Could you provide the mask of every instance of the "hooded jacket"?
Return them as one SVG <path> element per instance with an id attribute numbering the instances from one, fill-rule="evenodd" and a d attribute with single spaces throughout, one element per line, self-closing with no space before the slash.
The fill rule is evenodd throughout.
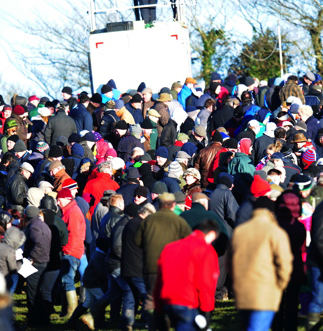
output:
<path id="1" fill-rule="evenodd" d="M 7 288 L 10 288 L 12 282 L 10 274 L 17 272 L 21 268 L 21 264 L 16 262 L 16 250 L 25 242 L 26 238 L 23 232 L 19 230 L 19 229 L 15 227 L 10 227 L 6 232 L 4 238 L 0 244 L 0 271 L 6 279 L 7 283 Z"/>

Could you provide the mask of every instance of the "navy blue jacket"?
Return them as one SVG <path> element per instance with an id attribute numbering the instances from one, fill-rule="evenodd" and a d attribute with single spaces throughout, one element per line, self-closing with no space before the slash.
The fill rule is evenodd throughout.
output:
<path id="1" fill-rule="evenodd" d="M 93 120 L 92 115 L 88 112 L 83 104 L 79 103 L 77 106 L 70 111 L 69 116 L 70 116 L 74 119 L 78 133 L 80 133 L 80 131 L 85 130 L 92 131 L 93 129 Z"/>
<path id="2" fill-rule="evenodd" d="M 307 130 L 307 138 L 312 139 L 310 140 L 314 141 L 317 135 L 317 131 L 322 127 L 320 123 L 315 117 L 311 116 L 306 120 Z"/>
<path id="3" fill-rule="evenodd" d="M 117 194 L 121 194 L 123 197 L 125 206 L 133 202 L 134 194 L 135 189 L 140 186 L 139 184 L 135 184 L 127 183 L 119 188 L 116 192 Z"/>
<path id="4" fill-rule="evenodd" d="M 179 184 L 180 184 L 180 180 L 178 179 L 166 176 L 161 180 L 161 181 L 165 183 L 167 187 L 169 193 L 174 193 L 178 191 L 181 191 Z"/>
<path id="5" fill-rule="evenodd" d="M 140 109 L 136 109 L 132 106 L 130 102 L 126 104 L 125 105 L 126 109 L 131 113 L 134 119 L 136 124 L 141 124 L 143 121 L 142 110 Z"/>
<path id="6" fill-rule="evenodd" d="M 119 141 L 117 152 L 118 152 L 118 157 L 122 158 L 126 163 L 128 161 L 130 156 L 131 156 L 132 151 L 135 147 L 139 147 L 145 150 L 143 145 L 140 141 L 139 139 L 132 135 L 130 135 L 121 139 L 120 143 Z"/>

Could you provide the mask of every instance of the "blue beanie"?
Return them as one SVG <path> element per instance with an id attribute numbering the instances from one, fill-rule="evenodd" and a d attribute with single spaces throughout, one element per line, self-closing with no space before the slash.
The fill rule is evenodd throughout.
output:
<path id="1" fill-rule="evenodd" d="M 155 154 L 156 158 L 158 155 L 159 157 L 168 158 L 168 151 L 166 147 L 160 147 L 156 150 Z"/>
<path id="2" fill-rule="evenodd" d="M 192 157 L 196 152 L 198 148 L 192 143 L 190 142 L 188 142 L 184 144 L 181 148 L 181 150 L 185 152 L 191 156 Z"/>

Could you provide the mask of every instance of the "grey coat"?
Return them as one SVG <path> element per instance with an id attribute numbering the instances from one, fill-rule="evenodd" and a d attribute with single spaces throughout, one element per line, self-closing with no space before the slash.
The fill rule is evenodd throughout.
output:
<path id="1" fill-rule="evenodd" d="M 51 146 L 56 144 L 57 138 L 61 136 L 65 136 L 67 138 L 73 133 L 77 133 L 77 130 L 75 122 L 71 117 L 66 115 L 64 111 L 60 111 L 54 116 L 49 118 L 49 119 L 48 123 L 44 132 L 44 137 L 46 142 Z"/>
<path id="2" fill-rule="evenodd" d="M 26 240 L 25 234 L 16 227 L 10 227 L 6 232 L 3 240 L 0 244 L 0 271 L 5 277 L 8 285 L 11 283 L 10 274 L 16 272 L 20 269 L 21 263 L 17 264 L 15 252 Z"/>

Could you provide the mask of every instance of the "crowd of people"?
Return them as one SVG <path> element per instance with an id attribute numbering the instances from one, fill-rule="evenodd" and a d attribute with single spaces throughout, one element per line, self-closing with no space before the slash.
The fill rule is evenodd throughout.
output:
<path id="1" fill-rule="evenodd" d="M 60 315 L 73 330 L 83 323 L 91 329 L 118 327 L 123 331 L 135 328 L 190 330 L 209 329 L 216 300 L 234 298 L 243 330 L 297 330 L 298 314 L 308 315 L 308 330 L 317 327 L 323 307 L 323 203 L 323 160 L 322 77 L 309 71 L 302 77 L 291 75 L 259 82 L 257 78 L 231 75 L 223 80 L 216 71 L 204 91 L 192 77 L 163 88 L 156 94 L 144 83 L 123 93 L 119 91 L 112 79 L 93 95 L 83 92 L 74 97 L 71 87 L 63 87 L 61 101 L 33 95 L 28 98 L 16 94 L 9 100 L 0 99 L 1 168 L 0 173 L 0 296 L 7 304 L 0 306 L 0 320 L 6 321 L 6 330 L 11 330 L 13 318 L 9 295 L 25 290 L 27 295 L 28 325 L 38 327 L 50 326 L 54 304 L 63 306 Z M 110 321 L 105 321 L 105 309 L 110 305 Z"/>

